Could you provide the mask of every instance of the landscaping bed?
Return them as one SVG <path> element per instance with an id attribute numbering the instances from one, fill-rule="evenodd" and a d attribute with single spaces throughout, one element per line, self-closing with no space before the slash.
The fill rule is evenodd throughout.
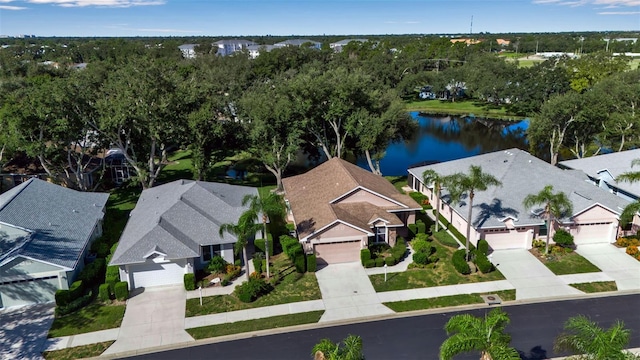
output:
<path id="1" fill-rule="evenodd" d="M 582 273 L 599 272 L 602 270 L 574 251 L 560 250 L 556 250 L 553 248 L 560 248 L 557 246 L 550 246 L 550 250 L 548 255 L 544 255 L 544 248 L 533 248 L 529 251 L 556 275 L 577 274 Z"/>
<path id="2" fill-rule="evenodd" d="M 46 351 L 43 353 L 43 357 L 48 360 L 67 360 L 82 359 L 87 358 L 96 357 L 100 355 L 115 342 L 113 341 L 108 341 L 99 343 L 75 347 L 52 351 Z"/>
<path id="3" fill-rule="evenodd" d="M 77 311 L 65 316 L 55 318 L 47 336 L 50 338 L 80 334 L 102 330 L 116 328 L 120 326 L 124 315 L 125 309 L 124 303 L 115 303 L 112 305 L 105 305 L 95 300 L 93 303 Z"/>
<path id="4" fill-rule="evenodd" d="M 430 287 L 489 281 L 503 280 L 506 278 L 497 270 L 485 274 L 478 272 L 468 275 L 463 275 L 457 272 L 453 265 L 451 260 L 453 253 L 456 249 L 450 248 L 439 244 L 434 241 L 433 245 L 436 249 L 436 255 L 439 260 L 435 264 L 430 264 L 428 268 L 411 268 L 404 272 L 390 273 L 387 276 L 387 281 L 384 280 L 384 274 L 369 276 L 372 284 L 377 292 L 400 290 Z"/>
<path id="5" fill-rule="evenodd" d="M 475 293 L 473 294 L 460 294 L 448 296 L 425 299 L 419 299 L 404 301 L 382 303 L 395 312 L 401 312 L 439 308 L 473 304 L 480 304 L 485 302 L 481 297 L 481 295 L 488 295 Z M 503 291 L 492 292 L 491 294 L 496 294 L 504 301 L 511 301 L 515 300 L 516 294 L 516 290 L 505 290 Z"/>

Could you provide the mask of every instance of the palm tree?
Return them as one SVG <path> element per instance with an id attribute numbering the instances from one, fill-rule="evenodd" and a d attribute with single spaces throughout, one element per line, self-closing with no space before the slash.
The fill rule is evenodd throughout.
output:
<path id="1" fill-rule="evenodd" d="M 255 235 L 256 232 L 260 230 L 261 224 L 257 223 L 257 217 L 255 213 L 251 211 L 245 211 L 240 217 L 236 224 L 230 223 L 221 224 L 219 230 L 220 237 L 224 237 L 225 232 L 236 236 L 237 240 L 234 246 L 234 250 L 235 254 L 242 252 L 247 280 L 248 282 L 250 278 L 248 263 L 248 259 L 246 247 L 250 238 Z"/>
<path id="2" fill-rule="evenodd" d="M 633 217 L 640 211 L 640 199 L 626 206 L 621 215 L 620 219 L 623 225 L 625 225 L 633 221 Z M 617 177 L 615 181 L 624 182 L 640 182 L 640 171 L 632 171 L 621 174 Z M 640 166 L 640 159 L 634 159 L 631 164 L 631 167 Z"/>
<path id="3" fill-rule="evenodd" d="M 242 200 L 242 205 L 245 206 L 249 203 L 249 211 L 253 212 L 257 217 L 261 214 L 263 226 L 263 231 L 265 242 L 266 268 L 268 280 L 270 276 L 269 259 L 269 248 L 267 228 L 267 221 L 271 218 L 278 216 L 282 216 L 284 213 L 284 208 L 282 205 L 282 197 L 279 195 L 271 192 L 265 197 L 260 197 L 255 195 L 247 194 Z"/>
<path id="4" fill-rule="evenodd" d="M 552 224 L 552 220 L 560 218 L 573 212 L 572 203 L 569 199 L 563 192 L 553 193 L 553 186 L 547 184 L 539 193 L 527 195 L 523 201 L 523 205 L 528 209 L 537 205 L 544 205 L 544 211 L 547 217 L 547 232 L 546 239 L 545 254 L 548 254 L 551 229 L 553 228 Z"/>
<path id="5" fill-rule="evenodd" d="M 428 169 L 423 172 L 423 180 L 425 184 L 433 184 L 433 191 L 436 197 L 436 210 L 435 215 L 436 219 L 435 224 L 435 231 L 438 232 L 439 228 L 439 213 L 441 192 L 443 184 L 444 177 L 439 174 L 435 171 L 431 169 Z"/>
<path id="6" fill-rule="evenodd" d="M 609 328 L 605 330 L 583 315 L 579 315 L 568 319 L 564 326 L 565 332 L 558 336 L 553 347 L 555 351 L 571 351 L 580 355 L 576 358 L 582 359 L 595 360 L 639 359 L 640 358 L 624 350 L 628 345 L 630 338 L 630 330 L 624 328 L 624 324 L 619 320 Z"/>
<path id="7" fill-rule="evenodd" d="M 504 332 L 506 326 L 509 324 L 510 320 L 507 314 L 499 308 L 495 308 L 482 318 L 467 314 L 456 315 L 450 318 L 445 327 L 446 332 L 450 337 L 444 341 L 440 348 L 440 358 L 443 360 L 448 360 L 459 354 L 474 351 L 480 351 L 481 355 L 480 360 L 520 360 L 517 350 L 508 346 L 512 337 Z"/>
<path id="8" fill-rule="evenodd" d="M 329 339 L 322 339 L 319 343 L 314 346 L 311 354 L 314 358 L 314 360 L 365 360 L 364 356 L 362 353 L 362 340 L 359 336 L 353 335 L 348 335 L 342 342 L 342 347 L 340 343 L 334 343 Z"/>
<path id="9" fill-rule="evenodd" d="M 469 198 L 468 207 L 467 227 L 466 232 L 466 259 L 469 260 L 469 242 L 472 219 L 473 202 L 476 191 L 486 191 L 489 186 L 500 186 L 503 184 L 496 178 L 490 174 L 482 172 L 482 168 L 479 166 L 471 165 L 468 174 L 462 173 L 457 173 L 447 176 L 443 180 L 444 184 L 446 184 L 450 191 L 450 196 L 454 202 L 458 202 L 463 194 L 468 193 Z"/>
<path id="10" fill-rule="evenodd" d="M 635 182 L 639 182 L 640 180 L 640 171 L 631 171 L 622 174 L 617 177 L 615 181 L 624 181 L 632 183 Z M 640 159 L 634 159 L 631 164 L 631 167 L 638 166 L 640 166 Z"/>

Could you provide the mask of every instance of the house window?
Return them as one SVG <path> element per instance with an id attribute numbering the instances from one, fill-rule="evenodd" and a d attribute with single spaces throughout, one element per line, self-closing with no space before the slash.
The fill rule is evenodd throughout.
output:
<path id="1" fill-rule="evenodd" d="M 374 240 L 376 243 L 385 242 L 386 242 L 386 227 L 376 227 L 375 230 L 375 236 Z"/>
<path id="2" fill-rule="evenodd" d="M 548 229 L 546 221 L 545 222 L 545 223 L 539 227 L 539 236 L 546 236 L 548 231 Z"/>
<path id="3" fill-rule="evenodd" d="M 221 256 L 222 245 L 206 245 L 201 247 L 202 249 L 202 260 L 206 262 L 206 261 L 210 261 L 213 256 L 217 255 Z"/>

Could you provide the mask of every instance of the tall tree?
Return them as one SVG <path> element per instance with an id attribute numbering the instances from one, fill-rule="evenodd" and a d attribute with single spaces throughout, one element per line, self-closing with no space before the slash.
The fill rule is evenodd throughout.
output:
<path id="1" fill-rule="evenodd" d="M 626 206 L 621 215 L 621 222 L 626 225 L 627 224 L 633 222 L 633 218 L 640 212 L 640 200 L 637 200 Z M 640 182 L 640 171 L 630 171 L 622 174 L 617 177 L 615 181 L 624 182 Z M 640 166 L 640 159 L 634 159 L 631 165 L 632 167 L 636 166 Z"/>
<path id="2" fill-rule="evenodd" d="M 607 107 L 604 111 L 606 119 L 602 124 L 602 128 L 599 140 L 606 146 L 615 151 L 621 151 L 627 148 L 632 148 L 640 144 L 640 137 L 638 129 L 640 129 L 640 117 L 637 112 L 640 107 L 640 69 L 617 74 L 603 80 L 594 86 L 592 92 L 600 101 L 605 103 Z"/>
<path id="3" fill-rule="evenodd" d="M 635 355 L 625 350 L 629 343 L 631 330 L 625 328 L 623 322 L 619 321 L 615 322 L 609 329 L 602 329 L 597 323 L 582 315 L 569 318 L 565 323 L 564 331 L 556 340 L 554 346 L 554 350 L 559 351 L 571 351 L 577 355 L 575 358 L 589 360 L 625 360 L 640 359 L 640 356 Z"/>
<path id="4" fill-rule="evenodd" d="M 553 193 L 553 186 L 547 184 L 541 191 L 536 194 L 530 194 L 525 197 L 523 201 L 525 208 L 529 209 L 537 205 L 544 205 L 544 213 L 547 219 L 547 230 L 545 250 L 545 254 L 548 254 L 551 231 L 553 228 L 553 221 L 572 213 L 572 203 L 566 195 L 563 192 Z"/>
<path id="5" fill-rule="evenodd" d="M 247 281 L 250 279 L 248 257 L 246 248 L 250 239 L 260 230 L 261 225 L 258 221 L 256 213 L 252 211 L 245 211 L 240 217 L 236 223 L 225 223 L 220 225 L 219 231 L 219 235 L 223 237 L 226 232 L 238 238 L 234 245 L 234 251 L 236 255 L 242 253 Z"/>
<path id="6" fill-rule="evenodd" d="M 603 79 L 613 74 L 622 72 L 628 69 L 630 59 L 625 56 L 617 56 L 604 52 L 597 52 L 590 54 L 586 54 L 578 58 L 572 59 L 567 59 L 565 63 L 565 67 L 570 77 L 570 84 L 572 89 L 577 92 L 581 93 L 590 88 Z"/>
<path id="7" fill-rule="evenodd" d="M 283 216 L 285 211 L 282 197 L 276 193 L 270 192 L 268 196 L 263 197 L 247 194 L 242 200 L 242 206 L 249 204 L 249 211 L 253 212 L 256 217 L 261 216 L 263 227 L 263 237 L 265 241 L 266 267 L 267 275 L 267 280 L 270 276 L 269 257 L 269 240 L 267 228 L 267 222 L 271 219 Z"/>
<path id="8" fill-rule="evenodd" d="M 476 191 L 486 191 L 491 186 L 502 186 L 501 182 L 491 174 L 483 172 L 480 166 L 471 165 L 468 173 L 456 173 L 445 177 L 444 182 L 449 190 L 451 197 L 454 201 L 459 202 L 463 194 L 468 194 L 469 201 L 466 205 L 468 208 L 466 236 L 466 259 L 469 260 L 469 244 L 471 232 L 471 226 L 473 219 L 473 202 Z"/>
<path id="9" fill-rule="evenodd" d="M 359 336 L 353 335 L 348 335 L 342 342 L 335 343 L 328 339 L 322 339 L 319 343 L 314 346 L 311 354 L 314 358 L 314 360 L 364 360 L 364 356 L 362 352 L 362 340 Z"/>
<path id="10" fill-rule="evenodd" d="M 519 353 L 513 348 L 509 346 L 511 339 L 510 335 L 505 333 L 505 328 L 509 324 L 510 320 L 508 316 L 502 309 L 497 308 L 492 310 L 482 318 L 467 314 L 455 315 L 451 317 L 445 326 L 445 330 L 450 337 L 443 342 L 440 348 L 440 359 L 445 360 L 449 360 L 458 354 L 476 351 L 481 353 L 480 360 L 516 360 L 520 359 Z"/>
<path id="11" fill-rule="evenodd" d="M 436 197 L 436 209 L 435 213 L 436 218 L 435 225 L 435 231 L 438 232 L 439 228 L 439 216 L 440 202 L 441 192 L 445 178 L 432 169 L 428 169 L 423 172 L 423 180 L 425 184 L 431 184 L 433 187 L 433 192 Z"/>

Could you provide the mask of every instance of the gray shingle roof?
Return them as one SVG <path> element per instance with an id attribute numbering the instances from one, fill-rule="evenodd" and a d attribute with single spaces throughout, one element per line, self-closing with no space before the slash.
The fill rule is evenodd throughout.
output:
<path id="1" fill-rule="evenodd" d="M 120 265 L 145 262 L 145 257 L 155 250 L 162 252 L 170 259 L 178 259 L 200 257 L 200 245 L 233 243 L 238 239 L 227 233 L 222 239 L 219 234 L 219 226 L 224 223 L 235 223 L 248 206 L 242 206 L 242 199 L 247 195 L 259 195 L 256 188 L 218 183 L 183 180 L 179 180 L 143 191 L 122 234 L 117 248 L 111 261 L 111 265 Z"/>
<path id="2" fill-rule="evenodd" d="M 11 258 L 20 255 L 71 269 L 74 269 L 93 232 L 96 225 L 104 216 L 104 209 L 109 194 L 80 192 L 59 186 L 39 179 L 34 178 L 0 195 L 0 222 L 27 229 L 33 233 L 30 238 L 19 250 L 12 253 Z M 4 254 L 0 254 L 0 262 L 8 259 L 2 259 Z"/>
<path id="3" fill-rule="evenodd" d="M 536 194 L 547 185 L 552 185 L 555 192 L 564 192 L 573 204 L 574 216 L 597 203 L 618 214 L 628 202 L 577 177 L 574 172 L 565 171 L 549 164 L 519 149 L 510 149 L 452 161 L 409 169 L 409 173 L 422 180 L 422 173 L 427 169 L 433 169 L 443 177 L 458 172 L 467 173 L 471 165 L 479 165 L 483 171 L 491 174 L 503 183 L 502 187 L 491 187 L 486 191 L 475 192 L 473 218 L 472 224 L 477 228 L 504 227 L 504 219 L 510 216 L 517 219 L 516 226 L 540 224 L 543 220 L 532 214 L 532 209 L 525 209 L 522 203 L 524 198 L 530 194 Z M 467 203 L 463 200 L 460 205 L 454 206 L 454 211 L 467 220 Z M 443 189 L 443 197 L 445 201 L 448 194 L 447 190 Z"/>
<path id="4" fill-rule="evenodd" d="M 640 149 L 634 149 L 625 151 L 599 155 L 580 159 L 569 160 L 558 163 L 565 167 L 582 171 L 594 179 L 600 179 L 600 172 L 607 171 L 614 179 L 625 172 L 636 171 L 640 171 L 639 167 L 631 168 L 631 162 L 635 159 L 640 159 Z M 611 185 L 640 198 L 640 182 L 635 183 L 611 181 L 607 179 L 605 180 Z"/>

